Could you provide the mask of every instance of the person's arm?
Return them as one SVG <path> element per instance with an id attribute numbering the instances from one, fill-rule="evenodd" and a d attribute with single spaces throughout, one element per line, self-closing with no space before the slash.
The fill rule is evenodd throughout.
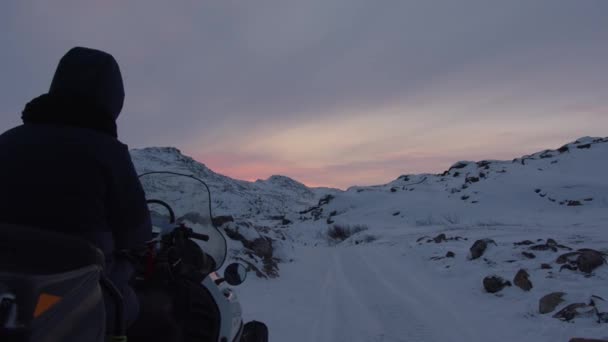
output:
<path id="1" fill-rule="evenodd" d="M 108 203 L 108 222 L 112 230 L 117 250 L 129 249 L 143 247 L 144 243 L 151 239 L 152 229 L 149 210 L 145 201 L 145 195 L 129 153 L 127 147 L 123 145 L 120 153 L 113 160 L 113 170 L 110 185 Z"/>

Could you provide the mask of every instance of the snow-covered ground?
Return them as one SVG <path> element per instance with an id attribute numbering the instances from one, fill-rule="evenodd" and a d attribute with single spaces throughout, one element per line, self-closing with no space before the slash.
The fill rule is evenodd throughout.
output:
<path id="1" fill-rule="evenodd" d="M 496 341 L 566 341 L 575 336 L 608 338 L 608 324 L 597 324 L 594 317 L 577 318 L 572 322 L 563 322 L 551 317 L 556 311 L 573 302 L 588 302 L 592 295 L 608 298 L 608 266 L 600 267 L 592 277 L 586 278 L 583 274 L 566 270 L 560 272 L 555 260 L 558 254 L 549 251 L 535 252 L 537 259 L 526 259 L 520 254 L 526 248 L 513 246 L 514 242 L 553 237 L 559 242 L 575 247 L 607 248 L 608 238 L 604 226 L 588 226 L 582 227 L 528 227 L 498 226 L 447 228 L 439 227 L 412 227 L 408 229 L 377 231 L 379 239 L 369 244 L 328 246 L 300 246 L 295 249 L 294 262 L 281 265 L 281 278 L 271 281 L 251 278 L 239 289 L 246 318 L 265 321 L 269 325 L 272 341 Z M 496 294 L 486 293 L 481 282 L 485 276 L 497 274 L 511 281 L 520 268 L 526 269 L 534 286 L 528 293 L 513 285 Z M 539 298 L 555 291 L 567 293 L 567 300 L 551 314 L 542 315 L 538 312 Z M 499 246 L 490 246 L 485 256 L 487 260 L 467 260 L 468 248 L 479 238 L 493 238 Z M 416 242 L 420 236 L 440 234 L 469 238 L 465 240 L 438 243 Z M 454 252 L 455 257 L 432 261 L 432 257 L 445 256 L 448 251 Z M 542 271 L 540 263 L 550 263 L 554 269 Z"/>
<path id="2" fill-rule="evenodd" d="M 269 180 L 252 183 L 233 180 L 215 173 L 173 150 L 149 149 L 134 152 L 139 169 L 177 168 L 195 173 L 209 182 L 215 195 L 214 207 L 219 213 L 234 215 L 234 222 L 225 223 L 223 229 L 235 239 L 230 241 L 231 257 L 236 260 L 247 260 L 260 268 L 271 260 L 278 263 L 278 272 L 256 272 L 259 276 L 278 275 L 275 279 L 259 279 L 252 274 L 239 290 L 246 318 L 261 320 L 270 325 L 271 341 L 567 341 L 573 337 L 608 338 L 608 323 L 599 323 L 599 313 L 608 312 L 608 294 L 608 266 L 604 264 L 589 272 L 566 269 L 556 259 L 565 253 L 587 247 L 608 254 L 608 139 L 582 138 L 557 150 L 548 150 L 510 161 L 459 162 L 441 175 L 405 175 L 385 185 L 351 188 L 346 191 L 311 189 L 285 177 L 273 177 Z M 495 275 L 512 282 L 518 270 L 526 270 L 533 287 L 527 292 L 514 285 L 491 295 L 484 289 L 483 278 Z M 593 300 L 596 307 L 583 307 L 578 311 L 590 311 L 566 322 L 552 316 L 574 302 L 588 305 Z M 551 313 L 539 313 L 539 299 L 552 292 L 564 292 L 563 301 Z M 472 244 L 479 239 L 493 239 L 483 256 L 473 261 L 468 258 Z M 328 238 L 328 229 L 336 227 L 358 227 L 359 231 L 350 237 Z M 432 240 L 443 232 L 448 241 Z M 559 247 L 542 247 L 554 244 L 552 238 Z"/>

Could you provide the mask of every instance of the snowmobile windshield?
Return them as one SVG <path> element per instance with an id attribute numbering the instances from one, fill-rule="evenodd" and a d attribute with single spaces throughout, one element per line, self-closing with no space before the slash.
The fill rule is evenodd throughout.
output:
<path id="1" fill-rule="evenodd" d="M 209 237 L 208 241 L 202 241 L 198 239 L 193 239 L 201 248 L 208 255 L 212 258 L 215 264 L 214 271 L 220 268 L 226 259 L 227 245 L 224 235 L 214 226 L 211 210 L 211 196 L 209 187 L 201 180 L 191 175 L 162 171 L 144 173 L 138 176 L 145 192 L 147 200 L 153 203 L 149 204 L 150 212 L 155 232 L 164 235 L 170 233 L 173 229 L 182 224 L 192 229 L 194 233 L 205 235 Z M 171 216 L 174 216 L 175 222 L 171 222 Z"/>

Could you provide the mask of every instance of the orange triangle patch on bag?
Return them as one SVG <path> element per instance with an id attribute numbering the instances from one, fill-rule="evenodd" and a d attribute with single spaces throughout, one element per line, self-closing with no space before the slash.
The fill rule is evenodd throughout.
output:
<path id="1" fill-rule="evenodd" d="M 62 298 L 60 297 L 44 293 L 42 293 L 39 297 L 38 302 L 35 308 L 34 314 L 34 318 L 37 318 L 45 312 L 47 311 L 58 303 Z"/>

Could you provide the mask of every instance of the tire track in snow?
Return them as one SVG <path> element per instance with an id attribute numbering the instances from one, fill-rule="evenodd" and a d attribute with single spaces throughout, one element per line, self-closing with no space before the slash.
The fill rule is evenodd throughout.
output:
<path id="1" fill-rule="evenodd" d="M 321 291 L 319 301 L 320 301 L 318 314 L 313 324 L 309 341 L 313 342 L 332 341 L 334 337 L 332 323 L 335 318 L 335 314 L 336 306 L 334 302 L 335 295 L 332 290 L 335 283 L 335 275 L 333 267 L 327 267 L 323 279 L 320 289 Z M 327 257 L 335 258 L 335 254 L 332 250 L 327 253 L 325 253 Z M 309 276 L 314 277 L 314 274 Z"/>
<path id="2" fill-rule="evenodd" d="M 340 270 L 345 287 L 349 289 L 353 303 L 359 301 L 359 307 L 363 307 L 366 312 L 365 316 L 373 318 L 380 325 L 380 329 L 370 329 L 371 327 L 365 328 L 369 330 L 364 339 L 352 339 L 352 341 L 397 342 L 422 342 L 445 341 L 434 336 L 433 326 L 416 316 L 418 303 L 413 303 L 393 294 L 391 289 L 384 280 L 383 276 L 375 273 L 372 266 L 358 252 L 355 247 L 341 250 L 340 257 Z M 364 327 L 366 322 L 356 322 Z"/>
<path id="3" fill-rule="evenodd" d="M 433 333 L 442 341 L 486 341 L 473 330 L 468 328 L 468 325 L 463 323 L 461 319 L 463 306 L 459 306 L 452 302 L 443 300 L 440 293 L 441 288 L 424 273 L 419 270 L 424 264 L 416 264 L 395 256 L 391 256 L 390 251 L 377 249 L 378 248 L 365 248 L 365 256 L 358 250 L 353 251 L 357 258 L 366 264 L 366 269 L 370 270 L 388 292 L 410 309 L 414 315 L 428 327 L 433 327 Z M 407 271 L 411 271 L 409 276 Z"/>

